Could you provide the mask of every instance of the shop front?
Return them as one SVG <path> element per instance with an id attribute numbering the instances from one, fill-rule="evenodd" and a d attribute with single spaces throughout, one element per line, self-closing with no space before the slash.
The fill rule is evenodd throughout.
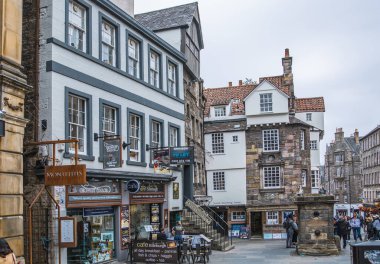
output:
<path id="1" fill-rule="evenodd" d="M 117 249 L 119 245 L 117 238 L 119 234 L 117 231 L 121 199 L 120 183 L 117 181 L 108 181 L 102 180 L 100 181 L 90 181 L 87 185 L 72 186 L 66 187 L 66 215 L 75 219 L 75 229 L 77 241 L 76 246 L 67 248 L 67 263 L 101 263 L 105 261 L 109 261 L 117 258 Z"/>
<path id="2" fill-rule="evenodd" d="M 137 240 L 153 240 L 157 239 L 157 235 L 160 231 L 160 229 L 166 226 L 168 222 L 164 223 L 165 218 L 163 214 L 167 214 L 167 210 L 164 209 L 165 193 L 165 184 L 152 182 L 150 183 L 141 183 L 140 191 L 137 193 L 129 193 L 130 209 L 130 238 Z"/>

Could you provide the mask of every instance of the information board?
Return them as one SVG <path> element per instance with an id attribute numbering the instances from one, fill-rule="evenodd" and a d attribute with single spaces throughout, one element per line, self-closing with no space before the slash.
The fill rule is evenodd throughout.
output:
<path id="1" fill-rule="evenodd" d="M 178 254 L 176 244 L 174 241 L 156 241 L 148 240 L 150 241 L 142 240 L 133 240 L 133 248 L 132 252 L 133 262 L 159 263 L 177 263 L 178 258 Z"/>
<path id="2" fill-rule="evenodd" d="M 63 247 L 69 248 L 70 247 L 76 247 L 77 245 L 76 232 L 76 227 L 75 218 L 73 217 L 61 217 L 60 220 L 60 246 Z"/>

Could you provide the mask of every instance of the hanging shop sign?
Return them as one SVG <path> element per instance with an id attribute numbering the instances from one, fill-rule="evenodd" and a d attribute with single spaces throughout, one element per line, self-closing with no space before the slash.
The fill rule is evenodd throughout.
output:
<path id="1" fill-rule="evenodd" d="M 126 184 L 127 191 L 130 193 L 136 193 L 140 191 L 141 184 L 140 183 L 138 180 L 129 180 Z"/>
<path id="2" fill-rule="evenodd" d="M 86 164 L 82 164 L 78 165 L 73 165 L 51 166 L 45 166 L 45 186 L 55 186 L 72 185 L 76 185 L 85 184 L 87 180 L 86 179 Z"/>
<path id="3" fill-rule="evenodd" d="M 159 163 L 164 164 L 168 166 L 169 166 L 170 162 L 170 154 L 169 156 L 170 149 L 168 148 L 158 148 L 160 149 L 156 149 L 152 150 L 153 154 L 153 160 L 158 162 Z"/>
<path id="4" fill-rule="evenodd" d="M 103 168 L 106 169 L 113 168 L 117 168 L 122 166 L 122 161 L 121 163 L 122 158 L 121 151 L 121 139 L 119 138 L 112 138 L 108 139 L 106 137 L 103 141 Z"/>
<path id="5" fill-rule="evenodd" d="M 133 248 L 132 252 L 133 262 L 157 263 L 177 263 L 178 259 L 178 252 L 176 244 L 174 241 L 163 241 L 141 240 L 134 240 L 132 248 Z"/>
<path id="6" fill-rule="evenodd" d="M 192 165 L 194 162 L 194 147 L 171 147 L 170 150 L 170 164 L 173 165 Z"/>

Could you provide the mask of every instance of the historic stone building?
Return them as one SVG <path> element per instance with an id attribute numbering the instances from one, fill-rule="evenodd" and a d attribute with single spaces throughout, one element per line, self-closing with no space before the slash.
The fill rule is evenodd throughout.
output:
<path id="1" fill-rule="evenodd" d="M 23 211 L 23 143 L 24 131 L 27 121 L 24 117 L 24 102 L 25 94 L 30 88 L 27 84 L 27 78 L 23 73 L 23 69 L 21 65 L 22 49 L 22 0 L 0 0 L 0 237 L 6 239 L 15 253 L 21 263 L 23 263 L 24 250 Z"/>
<path id="2" fill-rule="evenodd" d="M 380 126 L 378 126 L 364 136 L 360 138 L 360 142 L 362 166 L 362 175 L 363 193 L 363 197 L 366 202 L 372 203 L 376 199 L 380 199 Z"/>
<path id="3" fill-rule="evenodd" d="M 187 186 L 193 185 L 194 189 L 187 191 L 188 195 L 194 194 L 195 197 L 206 195 L 205 158 L 203 136 L 203 114 L 205 107 L 205 99 L 203 95 L 203 81 L 200 75 L 200 52 L 204 47 L 198 5 L 197 2 L 135 15 L 135 19 L 172 45 L 184 54 L 187 60 L 184 66 L 183 81 L 185 92 L 185 145 L 190 146 L 194 146 L 194 167 L 185 166 L 185 179 Z"/>
<path id="4" fill-rule="evenodd" d="M 325 178 L 327 181 L 326 187 L 329 194 L 334 195 L 335 199 L 341 203 L 346 203 L 350 204 L 362 202 L 362 179 L 360 169 L 361 171 L 361 162 L 359 138 L 359 133 L 356 129 L 352 136 L 348 137 L 344 137 L 344 132 L 342 128 L 337 128 L 335 135 L 335 140 L 327 146 L 325 157 Z"/>
<path id="5" fill-rule="evenodd" d="M 259 84 L 243 84 L 240 80 L 238 86 L 231 86 L 220 88 L 206 89 L 205 93 L 207 101 L 205 112 L 205 127 L 206 167 L 208 182 L 208 193 L 213 196 L 212 206 L 223 206 L 228 214 L 227 219 L 232 226 L 245 224 L 250 226 L 252 235 L 268 239 L 282 238 L 285 234 L 281 224 L 287 214 L 296 213 L 297 207 L 294 203 L 296 196 L 319 191 L 319 143 L 323 136 L 323 117 L 325 109 L 323 97 L 307 98 L 299 98 L 295 96 L 292 68 L 292 59 L 287 48 L 282 62 L 284 71 L 282 75 L 259 78 Z M 222 201 L 219 194 L 221 191 L 235 202 Z M 244 199 L 240 197 L 243 187 L 247 193 Z M 230 159 L 234 164 L 229 169 Z M 243 149 L 238 148 L 244 143 Z"/>

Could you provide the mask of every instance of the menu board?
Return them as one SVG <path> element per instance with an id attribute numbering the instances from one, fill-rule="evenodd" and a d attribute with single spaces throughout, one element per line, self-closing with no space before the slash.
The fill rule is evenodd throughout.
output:
<path id="1" fill-rule="evenodd" d="M 122 162 L 121 161 L 121 152 L 120 145 L 121 147 L 121 142 L 120 138 L 115 138 L 117 139 L 104 139 L 103 144 L 103 167 L 104 169 L 121 167 Z"/>
<path id="2" fill-rule="evenodd" d="M 133 262 L 159 263 L 177 263 L 178 259 L 178 253 L 175 241 L 163 241 L 141 240 L 133 240 L 133 248 L 132 252 Z"/>
<path id="3" fill-rule="evenodd" d="M 158 204 L 151 204 L 151 224 L 153 231 L 150 233 L 154 234 L 158 234 L 160 231 L 160 205 Z"/>
<path id="4" fill-rule="evenodd" d="M 61 217 L 60 220 L 60 234 L 61 232 L 60 241 L 60 246 L 69 248 L 70 247 L 75 247 L 77 246 L 76 231 L 76 227 L 75 218 L 71 217 Z"/>
<path id="5" fill-rule="evenodd" d="M 123 250 L 128 249 L 128 244 L 130 241 L 130 228 L 129 209 L 129 205 L 125 205 L 121 206 L 120 220 L 121 236 L 121 249 Z"/>

